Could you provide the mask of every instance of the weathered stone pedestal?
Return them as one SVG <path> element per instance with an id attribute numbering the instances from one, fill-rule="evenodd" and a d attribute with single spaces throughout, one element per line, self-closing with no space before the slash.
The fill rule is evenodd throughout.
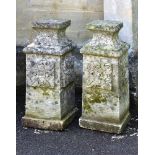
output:
<path id="1" fill-rule="evenodd" d="M 23 125 L 27 127 L 31 127 L 36 128 L 54 130 L 61 130 L 65 128 L 73 119 L 76 114 L 77 110 L 75 103 L 74 72 L 74 62 L 72 54 L 72 42 L 66 38 L 65 33 L 66 28 L 70 25 L 71 21 L 67 20 L 42 20 L 33 23 L 33 27 L 38 33 L 32 44 L 28 45 L 24 50 L 26 54 L 26 110 L 25 115 L 23 118 Z"/>
<path id="2" fill-rule="evenodd" d="M 113 133 L 120 133 L 123 129 L 127 123 L 130 117 L 129 110 L 129 91 L 128 68 L 128 51 L 129 45 L 119 40 L 118 35 L 119 30 L 124 26 L 121 22 L 113 21 L 106 21 L 98 20 L 88 24 L 87 29 L 93 31 L 93 36 L 92 40 L 81 49 L 81 53 L 83 54 L 83 88 L 82 115 L 79 121 L 79 126 L 85 128 L 95 130 L 103 131 Z"/>

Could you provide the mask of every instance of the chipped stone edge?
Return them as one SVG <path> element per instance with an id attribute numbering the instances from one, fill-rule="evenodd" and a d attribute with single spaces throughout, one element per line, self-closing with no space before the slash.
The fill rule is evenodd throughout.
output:
<path id="1" fill-rule="evenodd" d="M 103 132 L 114 133 L 120 134 L 122 132 L 129 121 L 131 116 L 130 117 L 130 113 L 128 112 L 122 121 L 119 123 L 118 124 L 114 123 L 103 122 L 89 119 L 87 118 L 81 117 L 79 120 L 79 126 L 82 128 L 84 128 L 92 130 L 98 130 Z"/>
<path id="2" fill-rule="evenodd" d="M 38 129 L 53 130 L 64 130 L 72 121 L 75 117 L 78 111 L 78 109 L 76 106 L 72 111 L 65 116 L 62 120 L 53 120 L 41 119 L 33 118 L 25 116 L 22 119 L 22 123 L 24 127 L 28 127 Z"/>

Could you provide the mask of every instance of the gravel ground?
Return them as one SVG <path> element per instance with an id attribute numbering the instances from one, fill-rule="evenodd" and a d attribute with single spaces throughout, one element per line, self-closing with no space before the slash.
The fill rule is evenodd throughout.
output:
<path id="1" fill-rule="evenodd" d="M 16 126 L 16 147 L 17 155 L 138 155 L 138 121 L 137 108 L 133 106 L 131 109 L 131 119 L 123 133 L 119 135 L 114 134 L 110 134 L 102 132 L 83 129 L 78 126 L 78 119 L 80 115 L 76 117 L 74 121 L 63 131 L 59 132 L 55 131 L 46 131 L 34 129 L 23 128 L 21 123 L 21 119 L 24 114 L 25 94 L 25 87 L 17 87 L 17 102 L 16 121 L 17 119 Z M 81 96 L 77 94 L 76 99 L 78 107 L 81 108 Z"/>

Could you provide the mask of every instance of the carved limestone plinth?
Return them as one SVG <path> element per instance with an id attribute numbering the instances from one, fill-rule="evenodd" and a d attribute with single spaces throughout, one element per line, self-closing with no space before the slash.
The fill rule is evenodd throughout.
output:
<path id="1" fill-rule="evenodd" d="M 129 45 L 119 40 L 118 34 L 119 30 L 123 27 L 123 23 L 115 21 L 105 21 L 100 20 L 91 22 L 87 25 L 87 29 L 93 31 L 93 36 L 92 40 L 81 49 L 81 53 L 83 54 L 83 88 L 82 111 L 82 115 L 79 121 L 79 125 L 84 128 L 95 130 L 103 131 L 113 133 L 120 133 L 123 129 L 127 123 L 130 117 L 129 110 L 129 91 L 128 68 L 128 51 Z"/>
<path id="2" fill-rule="evenodd" d="M 77 111 L 75 104 L 75 99 L 74 76 L 74 62 L 72 54 L 72 42 L 65 37 L 65 32 L 66 28 L 70 25 L 71 21 L 69 20 L 41 20 L 33 23 L 33 27 L 37 32 L 38 34 L 31 44 L 27 46 L 24 50 L 26 54 L 26 110 L 25 115 L 23 118 L 23 125 L 27 127 L 31 127 L 36 128 L 54 130 L 61 130 L 65 128 L 73 119 Z"/>

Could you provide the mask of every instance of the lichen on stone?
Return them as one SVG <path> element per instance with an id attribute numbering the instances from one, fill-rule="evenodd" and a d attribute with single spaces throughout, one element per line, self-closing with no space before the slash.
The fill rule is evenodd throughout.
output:
<path id="1" fill-rule="evenodd" d="M 37 128 L 57 130 L 62 130 L 74 117 L 77 111 L 75 103 L 75 96 L 74 73 L 74 62 L 72 54 L 72 42 L 66 37 L 65 32 L 66 28 L 70 25 L 70 20 L 42 20 L 34 23 L 36 24 L 32 26 L 38 31 L 37 35 L 31 44 L 24 48 L 24 52 L 26 53 L 26 110 L 24 118 L 25 126 Z"/>
<path id="2" fill-rule="evenodd" d="M 119 21 L 104 20 L 95 20 L 97 21 L 93 21 L 87 24 L 86 26 L 88 30 L 102 31 L 107 32 L 116 32 L 120 30 L 123 26 L 123 23 Z"/>
<path id="3" fill-rule="evenodd" d="M 123 26 L 122 22 L 112 21 L 106 21 L 99 20 L 91 22 L 86 27 L 93 32 L 93 38 L 80 50 L 83 55 L 83 101 L 82 103 L 83 107 L 82 116 L 80 119 L 80 126 L 90 129 L 111 132 L 120 133 L 126 124 L 130 117 L 129 110 L 129 98 L 128 61 L 127 51 L 129 47 L 127 43 L 125 43 L 119 39 L 118 34 L 119 31 Z"/>

